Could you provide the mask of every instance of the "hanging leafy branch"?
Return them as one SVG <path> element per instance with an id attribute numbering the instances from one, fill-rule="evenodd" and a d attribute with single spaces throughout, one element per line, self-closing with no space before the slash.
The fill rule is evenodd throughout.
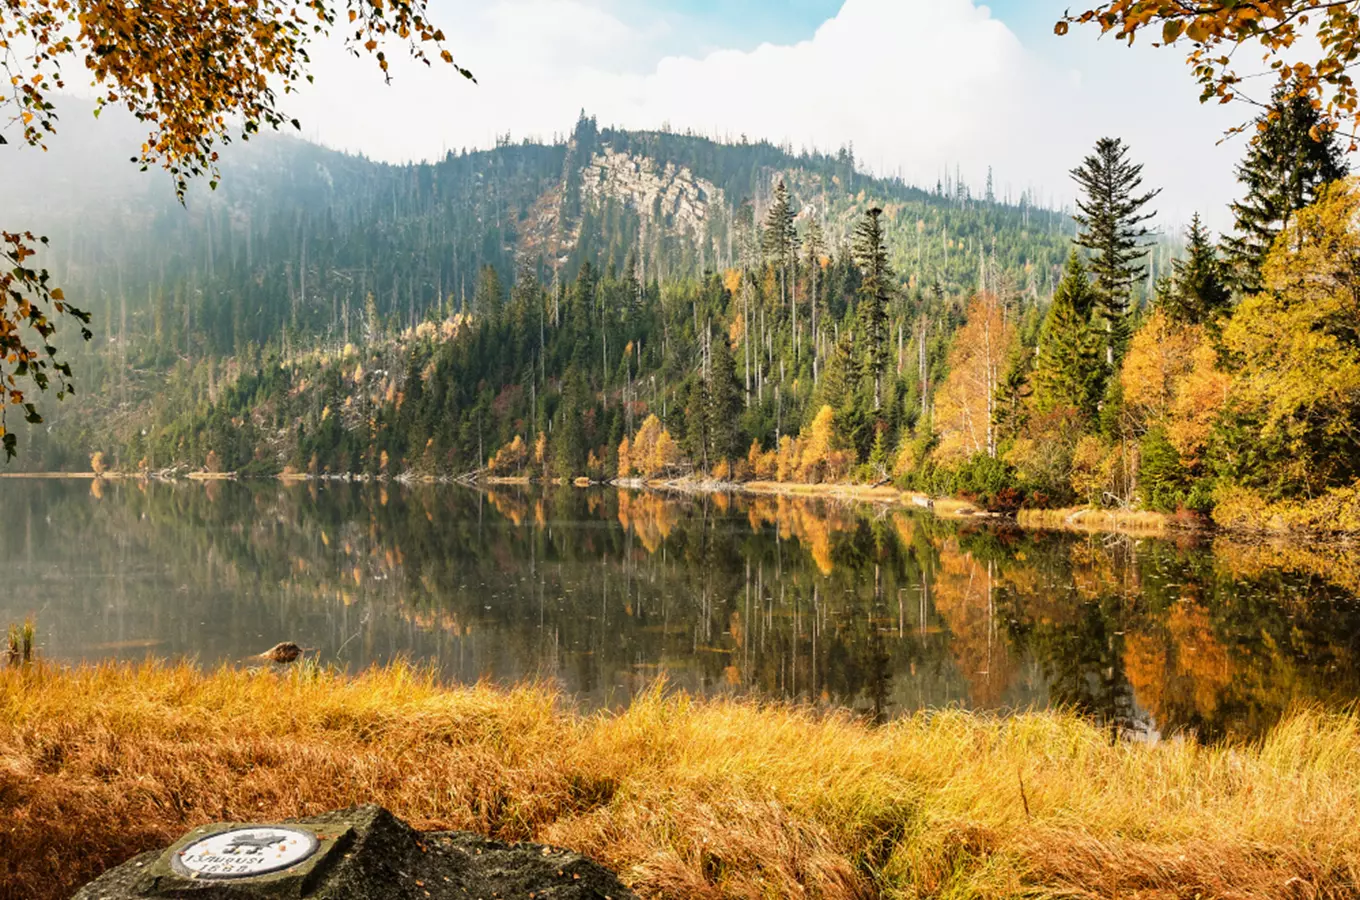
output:
<path id="1" fill-rule="evenodd" d="M 302 79 L 310 82 L 308 49 L 313 39 L 330 35 L 341 20 L 346 48 L 356 57 L 371 53 L 386 78 L 390 79 L 386 43 L 394 39 L 405 43 L 411 57 L 428 65 L 435 56 L 470 80 L 473 73 L 457 65 L 443 43 L 445 36 L 428 18 L 426 0 L 345 0 L 344 5 L 326 0 L 155 0 L 133 3 L 117 0 L 0 0 L 0 70 L 7 80 L 0 88 L 0 106 L 14 111 L 7 124 L 19 126 L 25 143 L 41 147 L 55 130 L 56 112 L 47 95 L 65 87 L 64 67 L 79 59 L 92 74 L 99 106 L 122 105 L 151 130 L 135 162 L 164 167 L 174 178 L 177 195 L 182 199 L 190 178 L 208 173 L 215 187 L 217 173 L 216 143 L 230 143 L 234 119 L 244 139 L 264 126 L 301 125 L 280 110 L 277 83 L 285 95 L 294 92 Z"/>
<path id="2" fill-rule="evenodd" d="M 309 81 L 310 41 L 341 30 L 348 51 L 357 57 L 370 53 L 389 82 L 388 42 L 403 42 L 411 58 L 428 65 L 435 57 L 472 79 L 443 46 L 445 35 L 428 19 L 427 0 L 197 0 L 0 0 L 0 146 L 7 143 L 3 130 L 16 128 L 24 144 L 44 149 L 56 130 L 57 114 L 49 95 L 67 87 L 66 67 L 80 62 L 93 76 L 92 86 L 99 90 L 95 115 L 108 105 L 122 105 L 150 131 L 133 163 L 164 168 L 173 178 L 176 195 L 183 202 L 191 178 L 207 175 L 214 189 L 219 178 L 217 145 L 230 143 L 234 130 L 245 140 L 264 127 L 301 126 L 280 109 L 279 84 L 284 95 L 294 92 L 302 80 Z M 45 238 L 4 232 L 0 256 L 0 371 L 6 396 L 0 410 L 21 405 L 29 422 L 41 421 L 32 398 L 19 385 L 46 391 L 54 374 L 62 397 L 72 389 L 69 363 L 58 363 L 52 341 L 58 316 L 71 315 L 87 324 L 89 315 L 67 304 L 59 289 L 48 287 L 48 273 L 25 265 Z M 14 455 L 15 436 L 0 426 L 7 455 Z M 30 332 L 40 337 L 40 348 L 30 344 Z"/>
<path id="3" fill-rule="evenodd" d="M 58 316 L 69 315 L 80 321 L 83 339 L 90 340 L 89 313 L 68 304 L 60 288 L 50 287 L 48 270 L 31 268 L 27 263 L 37 251 L 32 245 L 36 242 L 46 244 L 46 238 L 35 238 L 32 233 L 13 233 L 0 231 L 0 394 L 0 443 L 7 458 L 15 457 L 17 439 L 6 427 L 7 414 L 11 407 L 20 408 L 28 422 L 37 424 L 42 420 L 31 397 L 31 389 L 46 391 L 55 377 L 59 399 L 73 391 L 70 364 L 58 359 L 58 352 L 51 342 L 56 326 L 48 310 Z M 37 335 L 38 349 L 27 332 Z"/>
<path id="4" fill-rule="evenodd" d="M 1313 137 L 1348 126 L 1353 150 L 1360 130 L 1360 97 L 1350 72 L 1360 61 L 1360 3 L 1355 0 L 1111 0 L 1076 14 L 1069 12 L 1055 24 L 1055 33 L 1065 35 L 1072 24 L 1094 24 L 1131 44 L 1139 33 L 1152 28 L 1158 39 L 1155 46 L 1189 46 L 1186 59 L 1202 89 L 1201 102 L 1242 100 L 1269 110 L 1270 97 L 1252 98 L 1243 93 L 1243 82 L 1254 73 L 1242 74 L 1234 53 L 1240 47 L 1256 46 L 1263 51 L 1262 58 L 1292 97 L 1309 97 L 1324 114 Z M 1315 39 L 1318 52 L 1301 54 L 1314 59 L 1285 59 L 1290 50 Z M 1250 126 L 1241 125 L 1231 131 L 1240 132 Z"/>

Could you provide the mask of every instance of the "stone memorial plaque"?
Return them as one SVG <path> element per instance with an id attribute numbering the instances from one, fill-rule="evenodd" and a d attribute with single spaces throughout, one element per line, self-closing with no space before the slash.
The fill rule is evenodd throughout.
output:
<path id="1" fill-rule="evenodd" d="M 304 830 L 277 826 L 261 826 L 221 831 L 194 841 L 173 857 L 171 866 L 177 874 L 198 879 L 226 879 L 247 878 L 279 872 L 305 862 L 315 854 L 319 846 L 314 834 Z"/>

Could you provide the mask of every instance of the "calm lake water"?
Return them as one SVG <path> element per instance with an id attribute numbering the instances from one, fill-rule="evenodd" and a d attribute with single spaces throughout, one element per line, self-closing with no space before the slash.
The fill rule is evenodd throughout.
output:
<path id="1" fill-rule="evenodd" d="M 239 661 L 286 639 L 319 649 L 320 661 L 355 669 L 404 657 L 436 667 L 453 681 L 553 679 L 588 708 L 622 706 L 664 672 L 670 684 L 701 694 L 750 694 L 848 708 L 878 719 L 942 705 L 1001 711 L 1066 705 L 1131 735 L 1256 736 L 1296 702 L 1346 707 L 1360 696 L 1360 553 L 1324 546 L 1246 544 L 1224 538 L 1160 540 L 1036 533 L 992 525 L 946 522 L 924 514 L 788 498 L 676 497 L 603 490 L 254 483 L 162 484 L 0 480 L 0 624 L 35 618 L 41 653 L 58 661 L 192 657 L 205 665 Z"/>

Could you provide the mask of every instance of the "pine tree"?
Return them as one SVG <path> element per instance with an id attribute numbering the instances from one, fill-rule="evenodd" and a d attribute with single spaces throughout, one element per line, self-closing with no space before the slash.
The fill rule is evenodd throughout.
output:
<path id="1" fill-rule="evenodd" d="M 790 269 L 796 260 L 797 234 L 794 222 L 795 215 L 786 185 L 782 179 L 776 185 L 771 206 L 767 212 L 761 237 L 762 249 L 766 261 L 775 267 L 780 276 L 781 304 L 786 298 Z"/>
<path id="2" fill-rule="evenodd" d="M 710 471 L 711 461 L 708 457 L 709 442 L 708 419 L 706 414 L 707 398 L 705 379 L 701 373 L 691 378 L 686 395 L 683 419 L 683 432 L 680 443 L 686 455 L 705 471 Z"/>
<path id="3" fill-rule="evenodd" d="M 1174 275 L 1168 290 L 1159 290 L 1158 301 L 1172 319 L 1191 324 L 1198 324 L 1210 321 L 1227 310 L 1231 302 L 1231 293 L 1227 286 L 1225 268 L 1199 217 L 1196 213 L 1187 234 L 1187 257 L 1173 263 Z"/>
<path id="4" fill-rule="evenodd" d="M 867 460 L 873 472 L 875 478 L 882 478 L 887 474 L 888 462 L 888 457 L 885 439 L 885 428 L 877 428 L 875 432 L 874 440 Z"/>
<path id="5" fill-rule="evenodd" d="M 1334 132 L 1320 129 L 1321 115 L 1306 95 L 1291 97 L 1289 88 L 1277 87 L 1271 107 L 1257 119 L 1258 138 L 1251 144 L 1245 160 L 1237 167 L 1237 179 L 1247 188 L 1245 199 L 1232 204 L 1237 234 L 1225 240 L 1225 252 L 1237 286 L 1248 293 L 1260 290 L 1260 267 L 1276 236 L 1284 230 L 1295 212 L 1314 203 L 1322 186 L 1347 175 L 1342 149 Z"/>
<path id="6" fill-rule="evenodd" d="M 583 420 L 589 404 L 584 379 L 573 366 L 568 368 L 564 376 L 564 385 L 554 433 L 554 473 L 558 478 L 569 479 L 584 471 L 587 451 Z"/>
<path id="7" fill-rule="evenodd" d="M 709 353 L 708 374 L 705 386 L 705 414 L 710 462 L 714 465 L 737 456 L 740 448 L 740 436 L 737 425 L 742 400 L 741 387 L 736 375 L 735 362 L 727 340 L 722 334 L 714 335 Z"/>
<path id="8" fill-rule="evenodd" d="M 1105 325 L 1107 362 L 1111 364 L 1126 333 L 1125 323 L 1132 285 L 1141 272 L 1147 252 L 1142 242 L 1151 232 L 1143 223 L 1154 217 L 1156 212 L 1142 212 L 1143 207 L 1160 193 L 1160 189 L 1143 194 L 1136 193 L 1142 184 L 1142 164 L 1131 164 L 1127 158 L 1127 147 L 1119 138 L 1098 139 L 1095 149 L 1071 174 L 1086 196 L 1078 201 L 1078 213 L 1073 217 L 1080 229 L 1075 243 L 1097 254 L 1091 263 L 1098 299 L 1098 308 Z"/>
<path id="9" fill-rule="evenodd" d="M 811 406 L 829 405 L 838 410 L 845 410 L 849 408 L 853 399 L 855 383 L 855 360 L 856 342 L 853 330 L 847 327 L 842 329 L 838 339 L 830 355 L 821 380 L 814 394 L 814 402 Z"/>
<path id="10" fill-rule="evenodd" d="M 872 380 L 874 388 L 874 411 L 880 410 L 882 405 L 882 376 L 887 364 L 889 348 L 888 321 L 888 305 L 892 273 L 888 263 L 886 241 L 881 220 L 882 208 L 874 207 L 867 212 L 855 229 L 852 252 L 862 276 L 858 301 L 858 326 L 863 352 L 860 362 L 861 384 Z"/>
<path id="11" fill-rule="evenodd" d="M 1040 338 L 1038 358 L 1033 375 L 1033 399 L 1035 409 L 1042 414 L 1064 409 L 1075 409 L 1088 418 L 1095 415 L 1108 370 L 1101 358 L 1100 341 L 1083 311 L 1091 308 L 1096 293 L 1085 266 L 1074 251 L 1071 255 L 1045 321 Z"/>
<path id="12" fill-rule="evenodd" d="M 474 296 L 474 312 L 482 321 L 495 322 L 500 314 L 504 299 L 504 293 L 499 274 L 493 266 L 484 265 L 479 272 L 476 290 Z"/>

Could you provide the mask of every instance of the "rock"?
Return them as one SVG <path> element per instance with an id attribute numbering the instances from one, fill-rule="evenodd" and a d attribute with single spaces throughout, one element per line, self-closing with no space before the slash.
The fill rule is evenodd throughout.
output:
<path id="1" fill-rule="evenodd" d="M 379 806 L 362 807 L 278 823 L 225 823 L 197 828 L 164 850 L 145 853 L 109 871 L 80 890 L 73 900 L 257 900 L 466 900 L 470 898 L 534 898 L 538 900 L 637 900 L 614 875 L 586 858 L 565 850 L 533 844 L 508 844 L 461 832 L 416 832 Z"/>
<path id="2" fill-rule="evenodd" d="M 598 201 L 611 198 L 630 206 L 644 219 L 651 218 L 655 209 L 663 217 L 671 216 L 674 229 L 697 235 L 702 235 L 711 203 L 721 207 L 725 201 L 721 189 L 705 179 L 695 177 L 689 169 L 668 163 L 660 169 L 653 158 L 617 151 L 606 145 L 601 152 L 595 154 L 582 170 L 582 197 Z"/>

